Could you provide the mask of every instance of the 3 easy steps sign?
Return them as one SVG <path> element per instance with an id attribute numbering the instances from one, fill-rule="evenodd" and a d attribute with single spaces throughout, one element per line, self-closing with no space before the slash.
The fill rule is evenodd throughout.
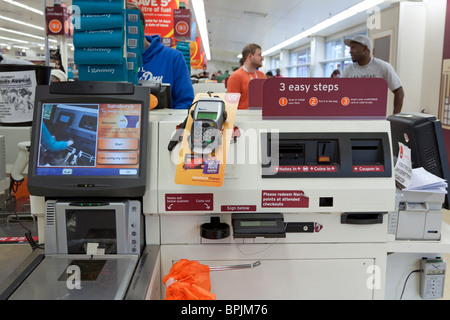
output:
<path id="1" fill-rule="evenodd" d="M 262 113 L 263 119 L 386 119 L 388 89 L 386 81 L 380 78 L 271 78 L 264 80 L 262 87 Z"/>

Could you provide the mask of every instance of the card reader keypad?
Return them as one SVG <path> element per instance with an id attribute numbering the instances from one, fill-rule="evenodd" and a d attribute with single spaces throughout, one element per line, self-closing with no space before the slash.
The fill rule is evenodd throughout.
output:
<path id="1" fill-rule="evenodd" d="M 195 124 L 194 131 L 194 143 L 208 144 L 211 143 L 215 140 L 215 134 L 216 130 L 214 125 L 210 123 L 206 122 L 200 122 L 198 121 L 193 124 Z"/>

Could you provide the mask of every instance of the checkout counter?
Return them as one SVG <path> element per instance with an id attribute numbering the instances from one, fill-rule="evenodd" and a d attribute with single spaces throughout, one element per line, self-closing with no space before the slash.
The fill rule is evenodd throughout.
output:
<path id="1" fill-rule="evenodd" d="M 386 254 L 384 246 L 386 241 L 387 215 L 395 207 L 395 185 L 392 170 L 389 123 L 385 121 L 316 121 L 262 120 L 261 111 L 238 111 L 235 124 L 239 128 L 240 136 L 231 146 L 222 187 L 208 187 L 176 184 L 173 178 L 179 149 L 167 150 L 167 137 L 171 137 L 176 126 L 184 120 L 182 116 L 161 117 L 154 125 L 159 127 L 157 142 L 150 151 L 152 162 L 158 162 L 158 171 L 148 177 L 157 180 L 157 192 L 147 192 L 144 198 L 144 213 L 147 218 L 160 221 L 161 274 L 167 275 L 173 263 L 183 258 L 198 261 L 209 266 L 252 264 L 259 260 L 259 266 L 230 271 L 211 272 L 212 292 L 220 299 L 370 299 L 383 297 L 382 289 L 367 286 L 366 281 L 375 270 L 379 271 L 380 281 L 384 282 Z M 157 209 L 152 199 L 157 194 Z"/>
<path id="2" fill-rule="evenodd" d="M 118 197 L 114 190 L 109 197 L 84 197 L 67 200 L 60 196 L 50 198 L 40 195 L 32 195 L 32 212 L 38 216 L 40 241 L 45 243 L 45 251 L 37 248 L 11 277 L 0 285 L 1 299 L 165 299 L 165 288 L 161 278 L 168 274 L 173 264 L 182 259 L 196 260 L 211 267 L 211 290 L 218 300 L 325 299 L 385 299 L 390 235 L 389 215 L 398 211 L 399 202 L 396 196 L 390 124 L 385 120 L 263 120 L 261 110 L 238 110 L 234 124 L 241 133 L 231 142 L 222 186 L 214 187 L 187 185 L 174 183 L 181 143 L 169 152 L 168 144 L 177 127 L 186 117 L 186 110 L 152 110 L 150 114 L 146 136 L 146 151 L 145 192 L 137 199 Z M 76 216 L 79 210 L 100 218 L 99 223 Z M 116 218 L 110 227 L 105 227 L 109 210 Z M 104 228 L 90 239 L 89 229 L 94 230 Z M 95 240 L 110 231 L 114 235 Z M 76 233 L 77 223 L 83 231 Z M 98 212 L 106 212 L 103 219 Z M 185 170 L 196 170 L 186 165 Z"/>

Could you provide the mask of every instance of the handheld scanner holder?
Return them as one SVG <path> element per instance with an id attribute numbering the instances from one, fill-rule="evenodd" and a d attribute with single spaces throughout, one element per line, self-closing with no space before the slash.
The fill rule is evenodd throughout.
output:
<path id="1" fill-rule="evenodd" d="M 221 143 L 221 135 L 222 125 L 226 118 L 225 103 L 220 98 L 214 97 L 202 98 L 198 100 L 194 109 L 191 113 L 193 120 L 190 130 L 190 135 L 189 142 L 192 152 L 200 154 L 208 154 L 213 152 Z"/>
<path id="2" fill-rule="evenodd" d="M 20 150 L 11 172 L 11 179 L 15 181 L 20 182 L 24 180 L 23 172 L 29 162 L 29 153 L 30 141 L 25 141 L 23 142 L 19 142 L 17 146 L 19 150 Z"/>

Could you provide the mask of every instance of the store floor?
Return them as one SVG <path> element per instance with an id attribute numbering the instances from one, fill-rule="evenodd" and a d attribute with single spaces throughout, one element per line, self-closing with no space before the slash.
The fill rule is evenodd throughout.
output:
<path id="1" fill-rule="evenodd" d="M 37 236 L 37 223 L 28 216 L 29 208 L 27 201 L 18 201 L 16 204 L 17 213 L 22 217 L 21 221 L 23 225 L 22 227 L 16 218 L 14 213 L 10 210 L 10 206 L 6 205 L 3 198 L 0 204 L 0 284 L 32 251 L 30 245 L 22 240 L 27 231 L 24 227 L 31 231 L 33 236 Z M 444 295 L 444 300 L 450 300 L 450 277 L 447 272 L 446 277 Z M 443 221 L 450 224 L 450 210 L 444 210 Z M 450 270 L 450 253 L 444 254 L 444 259 L 447 264 L 447 270 Z"/>

